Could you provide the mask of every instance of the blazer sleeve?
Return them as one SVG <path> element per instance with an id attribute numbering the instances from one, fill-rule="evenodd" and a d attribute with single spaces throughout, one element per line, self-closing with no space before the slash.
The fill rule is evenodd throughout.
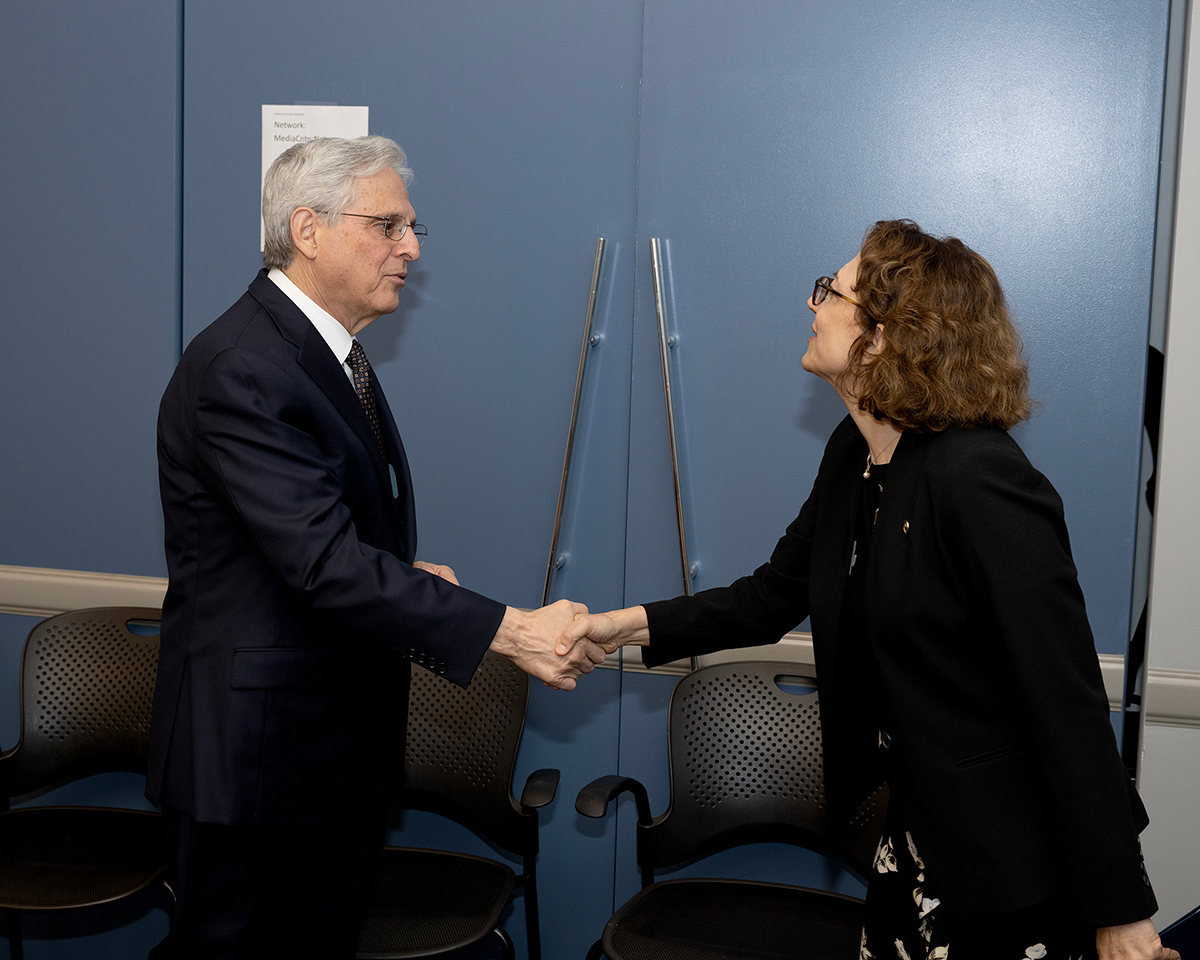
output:
<path id="1" fill-rule="evenodd" d="M 726 587 L 708 589 L 694 595 L 646 604 L 651 641 L 643 650 L 643 662 L 651 666 L 719 650 L 774 643 L 809 615 L 809 567 L 817 508 L 816 485 L 813 491 L 776 546 L 769 561 L 747 576 Z"/>
<path id="2" fill-rule="evenodd" d="M 313 424 L 314 386 L 303 381 L 304 372 L 231 348 L 215 355 L 203 374 L 197 393 L 192 425 L 196 467 L 202 481 L 233 513 L 255 549 L 284 585 L 312 609 L 359 634 L 371 637 L 404 653 L 414 647 L 446 666 L 445 676 L 461 685 L 467 684 L 503 617 L 505 606 L 415 568 L 373 543 L 356 522 L 368 518 L 380 525 L 381 491 L 369 468 L 369 457 L 358 454 L 361 464 L 356 467 L 353 431 L 335 438 Z"/>
<path id="3" fill-rule="evenodd" d="M 1149 821 L 1120 759 L 1109 717 L 1108 703 L 1069 543 L 1061 500 L 1047 479 L 1032 466 L 1007 434 L 978 431 L 971 442 L 934 466 L 931 482 L 942 543 L 955 557 L 1011 672 L 1016 702 L 1012 709 L 1024 717 L 1043 779 L 1044 795 L 1060 840 L 1062 877 L 1078 917 L 1089 925 L 1104 926 L 1136 921 L 1152 915 L 1158 909 L 1142 863 L 1138 834 Z"/>

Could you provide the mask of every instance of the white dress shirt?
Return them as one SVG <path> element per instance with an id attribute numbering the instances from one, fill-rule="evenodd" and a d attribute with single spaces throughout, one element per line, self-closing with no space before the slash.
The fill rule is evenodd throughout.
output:
<path id="1" fill-rule="evenodd" d="M 339 361 L 352 386 L 354 382 L 353 373 L 347 361 L 354 339 L 342 324 L 310 298 L 277 267 L 268 272 L 268 277 L 289 297 L 311 322 Z"/>

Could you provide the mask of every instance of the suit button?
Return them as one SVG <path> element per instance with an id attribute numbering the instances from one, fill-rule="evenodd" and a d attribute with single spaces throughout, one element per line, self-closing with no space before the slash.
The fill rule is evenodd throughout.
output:
<path id="1" fill-rule="evenodd" d="M 437 672 L 443 675 L 447 673 L 448 669 L 447 665 L 444 663 L 438 662 Z"/>
<path id="2" fill-rule="evenodd" d="M 890 735 L 886 732 L 881 731 L 879 737 L 879 746 L 883 749 L 890 749 L 892 741 Z"/>

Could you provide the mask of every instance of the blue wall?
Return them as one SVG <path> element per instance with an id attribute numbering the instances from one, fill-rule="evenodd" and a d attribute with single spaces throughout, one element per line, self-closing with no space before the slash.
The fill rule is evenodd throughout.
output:
<path id="1" fill-rule="evenodd" d="M 798 367 L 812 319 L 804 304 L 818 275 L 830 274 L 855 255 L 866 226 L 878 219 L 909 217 L 933 232 L 957 235 L 992 261 L 1007 293 L 1030 356 L 1031 390 L 1042 409 L 1016 437 L 1062 495 L 1099 652 L 1124 654 L 1129 624 L 1167 19 L 1167 3 L 1002 4 L 932 0 L 913 5 L 861 0 L 827 14 L 823 5 L 763 0 L 741 9 L 714 0 L 647 3 L 641 124 L 627 600 L 635 602 L 681 591 L 647 240 L 657 235 L 667 243 L 677 396 L 690 504 L 689 554 L 700 566 L 695 588 L 725 584 L 763 561 L 809 491 L 825 440 L 846 409 L 827 386 Z"/>
<path id="2" fill-rule="evenodd" d="M 1122 653 L 1128 632 L 1168 0 L 1088 0 L 1050 8 L 1030 0 L 823 3 L 761 0 L 735 7 L 712 0 L 541 0 L 417 3 L 242 0 L 83 3 L 55 0 L 0 11 L 2 160 L 11 189 L 2 244 L 4 343 L 0 356 L 0 564 L 163 575 L 153 440 L 157 400 L 184 344 L 240 294 L 258 266 L 259 105 L 321 101 L 370 106 L 370 129 L 399 139 L 417 172 L 412 201 L 431 232 L 398 311 L 363 336 L 412 457 L 424 558 L 452 564 L 467 585 L 519 606 L 540 602 L 596 237 L 608 237 L 573 470 L 553 591 L 603 609 L 679 592 L 681 585 L 646 241 L 664 239 L 689 530 L 698 588 L 728 581 L 762 561 L 808 491 L 825 437 L 844 410 L 829 389 L 800 371 L 812 280 L 849 260 L 870 221 L 899 215 L 961 237 L 993 261 L 1024 330 L 1040 414 L 1018 438 L 1062 493 L 1100 652 Z M 671 678 L 605 670 L 572 697 L 536 689 L 520 768 L 561 767 L 564 781 L 547 820 L 541 870 L 546 957 L 578 956 L 635 884 L 629 811 L 602 824 L 583 820 L 570 804 L 587 779 L 617 769 L 648 780 L 656 813 L 667 804 L 665 713 Z M 138 955 L 166 926 L 157 904 L 139 904 L 132 916 L 30 925 L 29 958 Z M 857 883 L 818 859 L 771 850 L 724 858 L 726 869 L 854 890 Z M 0 615 L 0 690 L 14 691 L 20 644 L 33 618 Z M 412 818 L 404 834 L 480 847 L 432 818 Z M 16 697 L 0 699 L 0 747 L 16 739 Z M 139 796 L 136 783 L 97 781 L 83 794 Z"/>
<path id="3" fill-rule="evenodd" d="M 0 250 L 4 280 L 3 313 L 4 344 L 0 354 L 0 451 L 0 563 L 164 576 L 154 458 L 154 425 L 158 400 L 177 358 L 179 342 L 177 172 L 177 20 L 175 4 L 116 0 L 100 5 L 51 0 L 35 5 L 6 5 L 0 15 L 0 57 L 4 95 L 0 100 L 3 170 L 9 187 Z"/>

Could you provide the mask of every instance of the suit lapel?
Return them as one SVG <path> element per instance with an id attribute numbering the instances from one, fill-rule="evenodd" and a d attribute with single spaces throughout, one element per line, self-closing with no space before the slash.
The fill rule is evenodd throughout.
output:
<path id="1" fill-rule="evenodd" d="M 388 466 L 380 452 L 366 414 L 344 369 L 314 326 L 295 304 L 267 275 L 264 269 L 251 284 L 250 292 L 271 316 L 284 339 L 296 347 L 298 363 L 338 411 L 362 443 L 373 463 L 383 490 L 391 491 L 391 480 Z M 373 374 L 377 407 L 384 425 L 385 445 L 394 458 L 399 499 L 385 498 L 392 503 L 397 521 L 402 521 L 401 538 L 406 544 L 408 560 L 415 548 L 415 517 L 411 494 L 411 479 L 406 458 L 394 420 L 378 383 Z"/>
<path id="2" fill-rule="evenodd" d="M 402 440 L 389 405 L 377 379 L 372 372 L 374 382 L 376 403 L 384 435 L 384 443 L 388 450 L 390 460 L 395 471 L 398 489 L 395 503 L 403 522 L 403 531 L 408 557 L 416 557 L 416 530 L 415 509 L 410 470 Z"/>
<path id="3" fill-rule="evenodd" d="M 386 475 L 386 467 L 364 410 L 342 367 L 329 349 L 327 344 L 310 324 L 311 335 L 300 345 L 298 359 L 301 366 L 338 410 L 368 451 L 381 475 Z"/>

